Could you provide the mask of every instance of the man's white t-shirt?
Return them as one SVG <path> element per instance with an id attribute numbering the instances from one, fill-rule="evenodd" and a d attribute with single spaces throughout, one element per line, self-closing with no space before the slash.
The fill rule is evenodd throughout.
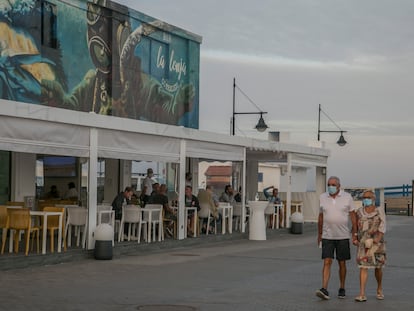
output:
<path id="1" fill-rule="evenodd" d="M 148 176 L 144 178 L 143 183 L 143 189 L 146 185 L 146 191 L 145 195 L 146 195 L 150 196 L 152 192 L 153 188 L 152 190 L 152 186 L 153 182 L 152 179 Z"/>
<path id="2" fill-rule="evenodd" d="M 352 196 L 348 193 L 342 190 L 338 194 L 335 198 L 331 197 L 327 192 L 320 195 L 320 213 L 323 213 L 323 224 L 322 239 L 333 239 L 337 240 L 350 238 L 350 226 L 349 222 L 350 218 L 350 212 L 355 210 L 355 207 Z"/>

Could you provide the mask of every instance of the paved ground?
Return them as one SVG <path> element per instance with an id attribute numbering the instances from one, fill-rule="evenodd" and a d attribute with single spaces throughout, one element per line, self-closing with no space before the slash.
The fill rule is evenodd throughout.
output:
<path id="1" fill-rule="evenodd" d="M 329 289 L 333 298 L 328 301 L 322 301 L 314 295 L 315 290 L 320 287 L 322 263 L 319 250 L 316 245 L 316 224 L 306 224 L 303 234 L 294 235 L 282 230 L 269 233 L 267 241 L 249 241 L 243 236 L 220 240 L 194 239 L 190 242 L 173 244 L 168 247 L 141 249 L 128 255 L 115 256 L 113 260 L 105 261 L 84 258 L 61 264 L 0 271 L 0 310 L 171 310 L 235 310 L 240 311 L 293 310 L 414 310 L 413 290 L 414 270 L 414 217 L 389 216 L 386 238 L 388 245 L 388 265 L 384 272 L 384 301 L 375 300 L 375 281 L 372 271 L 370 274 L 367 293 L 368 301 L 364 303 L 357 303 L 352 299 L 358 294 L 358 271 L 353 260 L 348 263 L 347 298 L 343 300 L 335 298 L 338 287 L 337 264 L 333 268 Z"/>

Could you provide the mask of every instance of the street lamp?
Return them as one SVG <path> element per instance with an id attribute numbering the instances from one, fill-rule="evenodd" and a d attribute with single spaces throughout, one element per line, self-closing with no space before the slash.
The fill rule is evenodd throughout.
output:
<path id="1" fill-rule="evenodd" d="M 260 114 L 260 117 L 256 126 L 255 125 L 256 130 L 260 132 L 264 132 L 268 127 L 265 122 L 263 118 L 263 114 L 267 114 L 267 112 L 265 112 L 261 111 L 257 105 L 237 86 L 234 77 L 233 82 L 233 105 L 232 122 L 232 126 L 231 135 L 235 136 L 235 115 L 248 114 Z M 260 111 L 257 112 L 235 112 L 235 94 L 236 88 Z"/>
<path id="2" fill-rule="evenodd" d="M 318 133 L 317 140 L 320 141 L 320 134 L 321 132 L 330 133 L 340 133 L 340 136 L 337 142 L 338 145 L 342 147 L 343 146 L 345 146 L 347 142 L 346 141 L 343 135 L 343 133 L 345 133 L 348 131 L 343 131 L 325 112 L 321 109 L 321 105 L 319 104 L 318 124 Z M 320 130 L 320 121 L 321 111 L 339 130 L 335 130 L 328 131 L 330 130 L 324 131 L 326 130 Z"/>

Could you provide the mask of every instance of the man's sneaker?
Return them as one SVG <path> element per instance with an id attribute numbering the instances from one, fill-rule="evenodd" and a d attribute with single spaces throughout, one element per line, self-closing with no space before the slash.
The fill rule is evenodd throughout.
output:
<path id="1" fill-rule="evenodd" d="M 322 288 L 316 291 L 316 296 L 317 296 L 322 299 L 327 300 L 329 300 L 330 299 L 328 291 L 324 288 Z"/>
<path id="2" fill-rule="evenodd" d="M 344 299 L 346 295 L 345 294 L 345 290 L 344 288 L 340 288 L 338 291 L 338 298 L 343 299 Z"/>

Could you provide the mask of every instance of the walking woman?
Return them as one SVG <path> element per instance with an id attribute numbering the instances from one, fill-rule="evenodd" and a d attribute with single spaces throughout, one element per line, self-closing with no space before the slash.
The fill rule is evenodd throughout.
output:
<path id="1" fill-rule="evenodd" d="M 363 194 L 363 206 L 357 210 L 357 225 L 358 231 L 353 237 L 353 244 L 357 246 L 357 263 L 360 270 L 360 293 L 354 300 L 358 302 L 363 302 L 367 300 L 365 291 L 368 275 L 368 269 L 375 269 L 375 276 L 377 283 L 376 299 L 383 300 L 384 298 L 382 283 L 383 270 L 382 269 L 386 261 L 386 252 L 384 239 L 384 235 L 386 231 L 386 223 L 384 210 L 375 206 L 375 195 L 373 191 L 365 191 Z"/>

